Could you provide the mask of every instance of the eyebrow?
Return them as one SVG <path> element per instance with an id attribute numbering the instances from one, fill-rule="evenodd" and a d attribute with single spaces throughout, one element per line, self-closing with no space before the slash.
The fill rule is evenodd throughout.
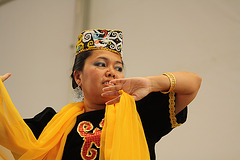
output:
<path id="1" fill-rule="evenodd" d="M 105 57 L 97 57 L 97 59 L 102 59 L 108 61 L 109 61 L 109 59 Z M 123 65 L 122 61 L 115 61 L 116 63 L 121 64 Z"/>

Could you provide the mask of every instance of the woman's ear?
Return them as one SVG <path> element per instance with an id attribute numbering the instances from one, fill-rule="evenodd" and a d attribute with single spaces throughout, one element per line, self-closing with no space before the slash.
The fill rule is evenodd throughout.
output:
<path id="1" fill-rule="evenodd" d="M 82 84 L 81 77 L 82 72 L 80 71 L 74 71 L 74 77 L 75 81 L 77 84 L 78 85 L 81 87 Z"/>

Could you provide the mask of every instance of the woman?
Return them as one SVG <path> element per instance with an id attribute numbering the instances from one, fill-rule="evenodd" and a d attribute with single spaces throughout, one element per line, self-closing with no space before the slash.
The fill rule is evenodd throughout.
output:
<path id="1" fill-rule="evenodd" d="M 72 84 L 73 88 L 77 88 L 82 90 L 84 96 L 83 107 L 83 112 L 76 116 L 76 121 L 74 121 L 65 141 L 61 159 L 99 159 L 101 136 L 101 129 L 106 126 L 105 119 L 105 112 L 106 105 L 114 105 L 122 102 L 121 95 L 123 92 L 133 97 L 136 102 L 136 109 L 141 119 L 151 160 L 155 160 L 155 145 L 162 137 L 170 132 L 174 128 L 185 122 L 186 118 L 187 110 L 186 106 L 195 98 L 199 89 L 201 82 L 201 78 L 197 75 L 193 73 L 183 71 L 179 72 L 166 73 L 161 75 L 148 77 L 124 78 L 123 70 L 122 51 L 122 32 L 118 30 L 104 30 L 96 29 L 83 31 L 80 35 L 78 41 L 75 61 L 72 74 Z M 24 120 L 31 129 L 36 138 L 43 139 L 41 133 L 49 127 L 43 128 L 50 122 L 55 113 L 54 109 L 47 108 L 32 119 Z M 1 77 L 2 81 L 6 80 L 11 75 L 7 74 Z M 137 158 L 128 158 L 132 160 Z"/>

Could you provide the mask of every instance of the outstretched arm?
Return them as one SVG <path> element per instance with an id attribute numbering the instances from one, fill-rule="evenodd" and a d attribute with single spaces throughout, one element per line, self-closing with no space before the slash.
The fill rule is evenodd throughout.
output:
<path id="1" fill-rule="evenodd" d="M 108 87 L 107 87 L 103 89 L 104 94 L 103 92 L 102 96 L 119 96 L 107 102 L 107 104 L 113 104 L 119 102 L 120 99 L 118 91 L 121 90 L 133 96 L 136 101 L 137 101 L 143 98 L 151 92 L 158 92 L 156 91 L 164 92 L 168 91 L 170 87 L 170 81 L 168 77 L 166 75 L 162 74 L 162 75 L 147 77 L 125 78 L 127 79 L 115 79 L 111 81 L 111 82 L 116 85 Z M 178 113 L 186 107 L 196 96 L 201 84 L 201 77 L 196 74 L 189 72 L 183 71 L 179 71 L 177 72 L 172 72 L 176 79 L 176 86 L 174 90 L 176 94 L 176 100 L 175 111 L 176 115 Z"/>

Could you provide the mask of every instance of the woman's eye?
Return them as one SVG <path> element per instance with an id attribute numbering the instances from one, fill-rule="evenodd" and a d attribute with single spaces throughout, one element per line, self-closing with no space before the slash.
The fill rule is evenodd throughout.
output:
<path id="1" fill-rule="evenodd" d="M 106 63 L 104 62 L 97 62 L 93 65 L 100 67 L 106 67 Z"/>
<path id="2" fill-rule="evenodd" d="M 120 66 L 116 66 L 115 69 L 120 72 L 122 72 L 123 68 Z"/>

